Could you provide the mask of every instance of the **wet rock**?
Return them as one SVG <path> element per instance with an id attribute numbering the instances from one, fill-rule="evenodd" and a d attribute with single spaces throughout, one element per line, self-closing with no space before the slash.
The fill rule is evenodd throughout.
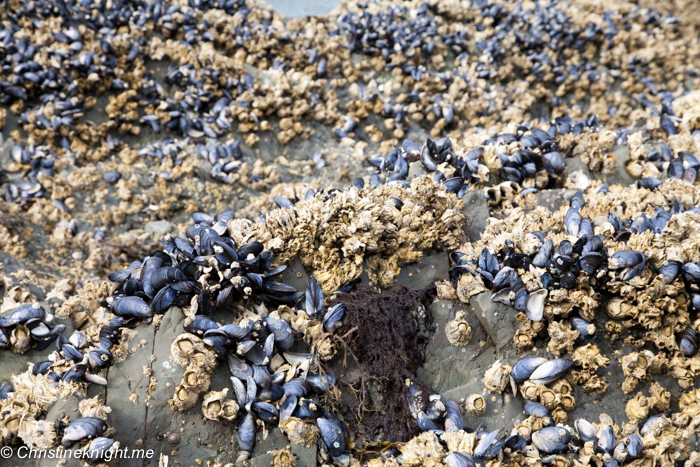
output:
<path id="1" fill-rule="evenodd" d="M 485 388 L 482 380 L 484 372 L 498 358 L 491 340 L 473 310 L 457 301 L 435 301 L 431 307 L 436 327 L 436 330 L 426 349 L 426 362 L 417 374 L 428 386 L 443 396 L 443 400 L 454 400 L 462 406 L 468 397 L 473 394 L 480 394 L 486 401 L 486 413 L 481 417 L 474 418 L 463 411 L 465 426 L 475 429 L 481 422 L 487 424 L 490 430 L 494 420 L 499 420 L 495 426 L 502 427 L 499 416 L 502 416 L 503 399 L 501 394 L 491 394 Z M 467 320 L 475 331 L 471 340 L 466 346 L 456 347 L 450 344 L 445 333 L 445 324 L 454 318 L 458 310 L 465 311 Z"/>
<path id="2" fill-rule="evenodd" d="M 485 194 L 480 190 L 474 190 L 466 194 L 463 199 L 464 205 L 463 212 L 466 218 L 467 231 L 469 239 L 473 242 L 479 240 L 487 224 L 489 213 Z"/>
<path id="3" fill-rule="evenodd" d="M 447 252 L 438 254 L 422 258 L 419 263 L 412 264 L 402 268 L 398 277 L 397 282 L 413 289 L 421 289 L 427 287 L 434 280 L 444 280 L 449 277 L 449 258 Z"/>
<path id="4" fill-rule="evenodd" d="M 539 200 L 539 205 L 544 207 L 553 212 L 557 210 L 566 203 L 569 198 L 575 193 L 575 190 L 563 189 L 552 189 L 550 190 L 543 190 L 535 193 Z"/>
<path id="5" fill-rule="evenodd" d="M 169 221 L 153 221 L 146 223 L 144 229 L 146 232 L 153 233 L 159 236 L 164 235 L 173 231 L 174 227 Z"/>
<path id="6" fill-rule="evenodd" d="M 280 276 L 280 281 L 294 287 L 298 290 L 301 291 L 305 290 L 309 279 L 309 276 L 299 258 L 295 258 L 294 260 Z"/>
<path id="7" fill-rule="evenodd" d="M 515 317 L 515 310 L 501 303 L 492 301 L 489 292 L 484 292 L 471 297 L 470 302 L 473 312 L 488 336 L 496 346 L 499 352 L 512 345 L 512 340 L 519 325 Z M 479 335 L 475 330 L 475 336 Z"/>
<path id="8" fill-rule="evenodd" d="M 628 171 L 626 167 L 630 159 L 630 151 L 628 145 L 614 145 L 611 151 L 616 156 L 617 164 L 617 169 L 615 173 L 606 177 L 606 181 L 610 184 L 619 184 L 626 186 L 633 184 L 636 180 Z"/>
<path id="9" fill-rule="evenodd" d="M 237 450 L 235 439 L 235 422 L 217 422 L 203 419 L 201 408 L 201 397 L 194 407 L 182 413 L 173 411 L 167 401 L 172 398 L 175 387 L 179 384 L 185 369 L 170 360 L 170 346 L 175 337 L 183 332 L 184 314 L 178 307 L 171 307 L 165 314 L 154 336 L 153 345 L 153 360 L 151 371 L 157 385 L 150 394 L 151 398 L 144 416 L 146 436 L 144 447 L 158 453 L 170 453 L 171 461 L 177 460 L 181 465 L 197 465 L 198 461 L 217 460 L 223 464 L 235 461 Z M 221 365 L 212 377 L 211 390 L 219 391 L 226 387 L 230 388 L 229 394 L 233 394 L 229 379 L 230 375 L 226 365 Z M 146 460 L 145 466 L 156 466 L 159 460 L 155 457 L 150 462 Z M 174 446 L 171 441 L 175 434 L 179 434 L 180 441 Z"/>
<path id="10" fill-rule="evenodd" d="M 415 161 L 409 165 L 409 170 L 408 174 L 407 179 L 410 180 L 416 175 L 425 175 L 428 173 L 423 164 L 419 161 Z"/>
<path id="11" fill-rule="evenodd" d="M 122 361 L 115 364 L 109 368 L 108 377 L 109 383 L 106 404 L 112 408 L 112 412 L 108 418 L 109 424 L 117 430 L 116 440 L 120 442 L 122 448 L 132 449 L 140 446 L 137 442 L 142 443 L 146 435 L 146 417 L 148 409 L 148 393 L 149 377 L 145 368 L 150 368 L 150 358 L 153 348 L 155 327 L 151 324 L 140 323 L 135 329 L 136 334 L 128 343 L 129 355 Z M 143 465 L 143 459 L 123 459 L 121 465 L 130 467 Z"/>

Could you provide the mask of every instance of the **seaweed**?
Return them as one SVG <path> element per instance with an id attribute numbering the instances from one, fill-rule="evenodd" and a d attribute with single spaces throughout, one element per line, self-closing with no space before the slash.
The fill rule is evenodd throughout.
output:
<path id="1" fill-rule="evenodd" d="M 424 349 L 433 321 L 430 305 L 436 295 L 436 289 L 433 283 L 425 289 L 415 290 L 398 284 L 383 294 L 365 285 L 359 285 L 353 292 L 336 295 L 329 305 L 342 302 L 347 310 L 340 333 L 363 374 L 371 378 L 367 385 L 364 376 L 360 388 L 353 391 L 356 399 L 348 404 L 358 417 L 355 427 L 372 442 L 381 436 L 381 441 L 396 442 L 407 441 L 419 431 L 409 409 L 407 381 L 411 381 L 426 394 L 433 392 L 416 376 L 417 369 L 424 363 L 425 357 Z"/>

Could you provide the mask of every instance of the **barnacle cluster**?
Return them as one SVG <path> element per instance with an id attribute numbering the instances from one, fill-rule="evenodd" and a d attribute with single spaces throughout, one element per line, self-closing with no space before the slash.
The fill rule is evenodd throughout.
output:
<path id="1" fill-rule="evenodd" d="M 158 326 L 170 309 L 183 310 L 185 331 L 170 343 L 171 360 L 184 370 L 169 402 L 185 416 L 201 400 L 203 418 L 235 427 L 239 462 L 251 456 L 259 434 L 279 426 L 293 444 L 320 443 L 319 462 L 359 466 L 376 443 L 405 441 L 401 448 L 387 447 L 367 464 L 470 467 L 476 463 L 568 467 L 567 451 L 579 452 L 575 465 L 695 465 L 700 456 L 689 448 L 700 422 L 695 379 L 700 376 L 698 345 L 700 297 L 700 193 L 697 188 L 700 117 L 698 12 L 691 0 L 644 2 L 448 0 L 345 1 L 327 16 L 287 19 L 258 0 L 9 2 L 0 7 L 0 246 L 0 348 L 24 355 L 31 350 L 47 355 L 0 387 L 0 441 L 44 449 L 81 442 L 92 464 L 103 461 L 119 447 L 107 422 L 111 409 L 95 398 L 80 401 L 80 417 L 45 420 L 48 407 L 71 394 L 85 395 L 88 384 L 109 385 L 107 369 L 128 357 L 137 326 Z M 461 405 L 434 392 L 416 376 L 435 330 L 429 304 L 436 295 L 470 309 L 479 293 L 515 309 L 514 349 L 529 356 L 497 355 L 482 370 L 485 389 L 522 399 L 525 415 L 509 434 L 465 428 L 462 413 L 485 416 L 485 396 L 474 393 Z M 600 423 L 567 420 L 579 396 L 604 398 L 619 368 L 629 424 L 600 414 Z M 437 252 L 449 253 L 450 275 L 419 291 L 395 285 L 405 267 Z M 452 351 L 467 354 L 474 347 L 472 326 L 481 331 L 481 358 L 488 358 L 492 315 L 471 324 L 460 310 L 443 326 Z M 472 208 L 481 202 L 490 215 L 480 239 L 470 237 Z M 304 292 L 289 285 L 288 266 L 297 259 L 311 276 Z M 275 450 L 273 465 L 296 465 L 289 450 Z M 231 387 L 211 387 L 215 372 L 229 370 Z M 657 375 L 672 375 L 684 393 L 653 381 Z M 158 382 L 147 364 L 149 399 Z M 610 353 L 612 343 L 626 346 L 623 354 Z M 342 365 L 342 379 L 329 370 Z"/>

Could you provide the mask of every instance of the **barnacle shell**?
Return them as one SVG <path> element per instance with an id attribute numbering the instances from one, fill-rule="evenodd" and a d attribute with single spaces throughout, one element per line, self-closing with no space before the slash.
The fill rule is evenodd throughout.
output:
<path id="1" fill-rule="evenodd" d="M 17 436 L 29 447 L 43 450 L 52 448 L 55 444 L 56 438 L 55 423 L 51 421 L 45 420 L 38 421 L 31 418 L 23 420 L 19 425 Z"/>
<path id="2" fill-rule="evenodd" d="M 548 327 L 548 331 L 550 338 L 550 340 L 547 346 L 547 350 L 556 357 L 572 352 L 575 341 L 580 335 L 578 331 L 570 329 L 569 323 L 567 322 L 551 321 Z"/>
<path id="3" fill-rule="evenodd" d="M 231 399 L 226 399 L 228 388 L 225 388 L 221 391 L 211 391 L 204 395 L 202 403 L 202 411 L 205 418 L 216 421 L 222 418 L 229 420 L 233 420 L 237 416 L 239 409 L 238 403 Z"/>
<path id="4" fill-rule="evenodd" d="M 199 393 L 190 389 L 188 389 L 181 385 L 178 385 L 175 389 L 174 393 L 173 398 L 168 400 L 168 401 L 173 409 L 182 412 L 194 406 L 197 401 Z"/>
<path id="5" fill-rule="evenodd" d="M 411 466 L 432 467 L 439 467 L 443 465 L 441 460 L 444 455 L 444 450 L 435 433 L 429 431 L 416 436 L 400 448 L 403 458 L 403 465 Z"/>
<path id="6" fill-rule="evenodd" d="M 285 420 L 279 422 L 279 427 L 287 436 L 287 437 L 292 444 L 302 444 L 309 445 L 315 443 L 320 436 L 320 431 L 316 423 L 310 421 L 306 421 L 295 417 L 291 417 Z"/>
<path id="7" fill-rule="evenodd" d="M 630 399 L 626 406 L 625 410 L 627 415 L 631 421 L 640 420 L 647 418 L 649 411 L 650 407 L 650 403 L 649 399 L 639 392 L 634 398 Z"/>
<path id="8" fill-rule="evenodd" d="M 510 366 L 501 364 L 500 360 L 498 360 L 484 373 L 483 381 L 487 389 L 491 391 L 500 393 L 503 392 L 509 383 L 509 374 L 512 369 Z"/>
<path id="9" fill-rule="evenodd" d="M 446 336 L 450 343 L 455 346 L 462 346 L 468 344 L 468 343 L 472 336 L 473 332 L 472 328 L 466 320 L 466 313 L 461 310 L 456 313 L 455 319 L 448 322 L 445 329 Z"/>
<path id="10" fill-rule="evenodd" d="M 16 354 L 22 354 L 28 351 L 31 347 L 31 335 L 29 329 L 24 325 L 17 325 L 12 331 L 10 336 L 10 340 L 12 352 Z"/>
<path id="11" fill-rule="evenodd" d="M 297 467 L 297 460 L 295 455 L 291 453 L 288 449 L 281 449 L 281 450 L 269 452 L 274 455 L 272 463 L 272 467 Z"/>
<path id="12" fill-rule="evenodd" d="M 456 451 L 465 452 L 473 452 L 474 449 L 477 443 L 476 432 L 468 433 L 464 430 L 460 430 L 455 432 L 445 432 L 440 435 L 440 439 L 446 444 L 448 451 L 452 452 Z"/>
<path id="13" fill-rule="evenodd" d="M 190 333 L 184 333 L 175 338 L 171 346 L 171 357 L 174 362 L 184 367 L 194 365 L 205 371 L 212 372 L 217 366 L 216 358 L 213 352 L 208 349 L 200 338 Z"/>
<path id="14" fill-rule="evenodd" d="M 94 397 L 81 400 L 79 404 L 79 410 L 82 417 L 96 417 L 101 418 L 106 421 L 108 414 L 112 412 L 111 407 L 105 405 L 99 400 L 98 395 Z"/>
<path id="15" fill-rule="evenodd" d="M 484 398 L 479 394 L 471 394 L 467 399 L 465 403 L 465 409 L 467 413 L 474 417 L 480 417 L 485 413 L 486 409 L 486 402 Z"/>
<path id="16" fill-rule="evenodd" d="M 197 366 L 191 367 L 190 365 L 183 375 L 181 385 L 187 389 L 199 393 L 206 391 L 209 387 L 211 382 L 211 375 Z"/>

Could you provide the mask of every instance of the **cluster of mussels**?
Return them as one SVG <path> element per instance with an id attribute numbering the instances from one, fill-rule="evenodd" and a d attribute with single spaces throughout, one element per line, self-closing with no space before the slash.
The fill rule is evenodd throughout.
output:
<path id="1" fill-rule="evenodd" d="M 333 356 L 331 334 L 340 324 L 345 312 L 342 302 L 324 311 L 325 297 L 318 283 L 312 277 L 305 293 L 297 293 L 295 289 L 273 279 L 285 270 L 286 266 L 272 267 L 273 254 L 256 241 L 238 245 L 229 234 L 228 226 L 235 218 L 229 211 L 213 217 L 197 212 L 184 237 L 165 237 L 163 251 L 154 251 L 149 256 L 110 276 L 117 285 L 109 303 L 109 311 L 116 316 L 106 328 L 115 329 L 114 320 L 149 320 L 175 304 L 186 309 L 185 333 L 177 337 L 171 347 L 172 359 L 187 369 L 170 402 L 174 410 L 188 410 L 210 386 L 210 376 L 220 361 L 228 362 L 236 400 L 225 398 L 228 390 L 207 392 L 203 397 L 202 409 L 205 417 L 214 420 L 238 420 L 237 437 L 240 451 L 239 460 L 245 460 L 255 445 L 256 423 L 280 427 L 298 437 L 300 430 L 313 434 L 319 432 L 331 457 L 339 459 L 346 455 L 348 434 L 344 424 L 332 413 L 325 410 L 313 397 L 334 388 L 336 381 L 333 375 L 322 371 L 319 355 L 326 359 Z M 242 309 L 241 320 L 222 326 L 211 318 L 215 310 L 228 310 L 235 303 L 250 300 L 259 304 L 255 312 Z M 293 330 L 302 334 L 314 353 L 302 354 L 290 351 L 295 341 Z M 291 309 L 305 296 L 305 304 L 296 310 Z M 270 314 L 267 307 L 276 308 Z"/>

